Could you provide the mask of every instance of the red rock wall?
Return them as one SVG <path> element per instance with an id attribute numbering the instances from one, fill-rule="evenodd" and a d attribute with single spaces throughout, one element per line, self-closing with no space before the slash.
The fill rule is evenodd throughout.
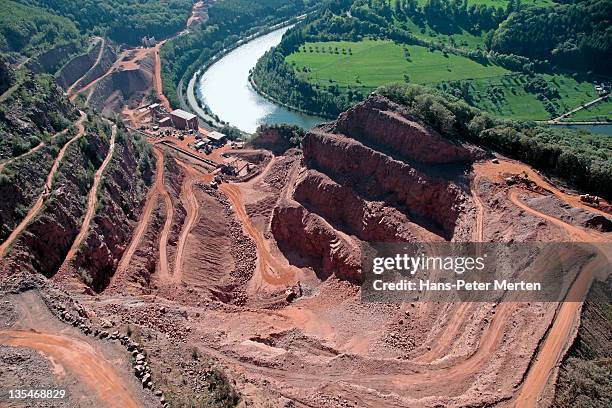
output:
<path id="1" fill-rule="evenodd" d="M 308 265 L 312 267 L 321 279 L 325 279 L 333 274 L 339 278 L 358 283 L 361 274 L 360 263 L 361 252 L 358 247 L 348 242 L 343 238 L 328 224 L 320 217 L 309 212 L 300 205 L 285 204 L 275 208 L 272 219 L 271 229 L 281 248 L 287 255 L 294 250 L 302 257 L 308 258 Z"/>
<path id="2" fill-rule="evenodd" d="M 455 223 L 460 211 L 460 204 L 465 200 L 462 191 L 455 185 L 446 180 L 430 178 L 406 164 L 365 146 L 359 142 L 342 136 L 312 131 L 305 138 L 303 142 L 304 159 L 308 167 L 320 170 L 339 182 L 351 188 L 364 197 L 375 200 L 384 200 L 387 205 L 402 207 L 421 224 L 432 224 L 432 227 L 440 229 L 446 238 L 451 237 L 455 227 Z"/>
<path id="3" fill-rule="evenodd" d="M 332 128 L 332 133 L 339 133 L 355 139 L 398 157 L 405 157 L 421 163 L 436 164 L 453 163 L 471 161 L 473 154 L 466 146 L 442 137 L 435 130 L 423 123 L 414 116 L 408 113 L 405 108 L 390 101 L 380 96 L 374 96 L 340 115 Z"/>

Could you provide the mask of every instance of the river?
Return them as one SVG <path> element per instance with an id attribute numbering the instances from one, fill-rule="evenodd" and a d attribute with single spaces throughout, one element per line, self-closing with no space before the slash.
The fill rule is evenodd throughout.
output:
<path id="1" fill-rule="evenodd" d="M 596 134 L 600 134 L 610 136 L 612 136 L 612 125 L 607 124 L 597 125 L 577 125 L 568 124 L 564 125 L 555 125 L 551 127 L 556 128 L 564 128 L 576 130 L 579 129 L 586 130 Z"/>
<path id="2" fill-rule="evenodd" d="M 284 34 L 290 27 L 284 27 L 254 39 L 230 52 L 212 65 L 205 71 L 196 87 L 196 91 L 204 103 L 222 120 L 227 122 L 245 132 L 253 133 L 260 124 L 268 124 L 289 123 L 308 129 L 317 124 L 328 120 L 318 117 L 299 113 L 273 103 L 263 97 L 256 92 L 248 81 L 249 72 L 265 52 L 279 44 Z"/>
<path id="3" fill-rule="evenodd" d="M 259 124 L 268 124 L 289 123 L 308 129 L 315 125 L 329 120 L 319 117 L 300 113 L 276 104 L 268 100 L 256 92 L 248 80 L 249 72 L 266 51 L 279 44 L 285 32 L 293 26 L 287 26 L 276 30 L 247 42 L 233 50 L 213 64 L 206 70 L 197 84 L 190 81 L 188 95 L 192 109 L 199 111 L 194 99 L 190 94 L 192 86 L 198 95 L 210 109 L 214 113 L 222 120 L 248 133 L 254 133 Z M 612 135 L 612 125 L 591 126 L 587 125 L 568 125 L 562 126 L 555 126 L 577 129 L 585 129 L 597 134 Z"/>

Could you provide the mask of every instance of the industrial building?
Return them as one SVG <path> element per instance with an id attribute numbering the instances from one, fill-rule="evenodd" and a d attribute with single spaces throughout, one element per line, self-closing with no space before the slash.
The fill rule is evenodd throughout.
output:
<path id="1" fill-rule="evenodd" d="M 176 109 L 170 113 L 170 118 L 174 127 L 178 129 L 184 130 L 189 129 L 198 129 L 198 121 L 196 115 L 182 110 L 180 109 Z"/>
<path id="2" fill-rule="evenodd" d="M 212 131 L 208 132 L 207 137 L 211 142 L 212 143 L 216 145 L 221 145 L 225 144 L 227 137 L 225 134 L 215 131 Z"/>

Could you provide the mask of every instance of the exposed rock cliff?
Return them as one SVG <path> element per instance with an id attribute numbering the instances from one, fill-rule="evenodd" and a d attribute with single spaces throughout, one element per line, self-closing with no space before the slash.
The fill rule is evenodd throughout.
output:
<path id="1" fill-rule="evenodd" d="M 480 150 L 459 141 L 446 139 L 408 113 L 404 108 L 378 95 L 340 115 L 335 122 L 317 127 L 310 131 L 303 140 L 303 169 L 290 188 L 289 198 L 281 201 L 273 213 L 272 231 L 281 248 L 289 255 L 293 252 L 314 262 L 315 269 L 322 277 L 334 274 L 340 278 L 357 281 L 360 275 L 361 242 L 394 242 L 451 240 L 464 228 L 461 224 L 465 209 L 472 206 L 466 186 L 464 173 L 474 159 L 483 155 Z"/>

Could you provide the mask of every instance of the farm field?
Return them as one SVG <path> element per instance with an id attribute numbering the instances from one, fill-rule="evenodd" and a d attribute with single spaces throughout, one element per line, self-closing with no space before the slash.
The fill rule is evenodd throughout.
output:
<path id="1" fill-rule="evenodd" d="M 404 79 L 404 75 L 408 75 L 410 82 L 422 84 L 433 84 L 445 80 L 460 80 L 499 77 L 511 72 L 499 66 L 485 66 L 464 57 L 451 54 L 444 55 L 441 51 L 430 52 L 427 48 L 418 46 L 401 46 L 389 41 L 365 40 L 360 42 L 325 42 L 307 43 L 300 47 L 299 51 L 286 58 L 287 63 L 294 65 L 311 83 L 325 84 L 336 83 L 342 88 L 350 86 L 356 88 L 373 89 L 381 85 Z"/>
<path id="2" fill-rule="evenodd" d="M 298 76 L 313 84 L 324 87 L 337 86 L 341 91 L 360 90 L 364 93 L 370 92 L 379 86 L 398 81 L 404 81 L 431 86 L 454 81 L 466 82 L 468 91 L 461 95 L 472 105 L 487 111 L 497 116 L 527 120 L 545 120 L 574 108 L 597 97 L 593 85 L 587 82 L 579 82 L 568 76 L 543 74 L 542 78 L 553 88 L 557 90 L 559 97 L 553 100 L 557 111 L 552 114 L 547 111 L 543 99 L 535 93 L 526 90 L 528 82 L 525 76 L 495 65 L 483 65 L 466 57 L 430 50 L 424 47 L 399 45 L 390 41 L 374 40 L 365 40 L 358 42 L 316 42 L 303 44 L 298 50 L 286 58 L 286 62 L 295 68 Z"/>
<path id="3" fill-rule="evenodd" d="M 509 117 L 526 120 L 541 120 L 548 119 L 552 116 L 546 111 L 543 103 L 536 94 L 525 91 L 526 80 L 518 74 L 512 74 L 501 78 L 470 81 L 470 97 L 468 102 L 477 107 L 500 117 Z M 560 75 L 552 75 L 544 74 L 543 78 L 551 85 L 558 90 L 559 98 L 555 100 L 558 114 L 571 110 L 584 103 L 594 100 L 597 96 L 592 85 L 586 82 L 578 82 L 572 78 Z"/>
<path id="4" fill-rule="evenodd" d="M 463 29 L 460 31 L 450 34 L 444 34 L 437 32 L 426 23 L 425 22 L 421 27 L 408 18 L 406 22 L 396 22 L 397 26 L 408 30 L 411 34 L 420 39 L 443 44 L 460 48 L 476 49 L 483 48 L 483 33 L 476 35 L 469 32 Z"/>

